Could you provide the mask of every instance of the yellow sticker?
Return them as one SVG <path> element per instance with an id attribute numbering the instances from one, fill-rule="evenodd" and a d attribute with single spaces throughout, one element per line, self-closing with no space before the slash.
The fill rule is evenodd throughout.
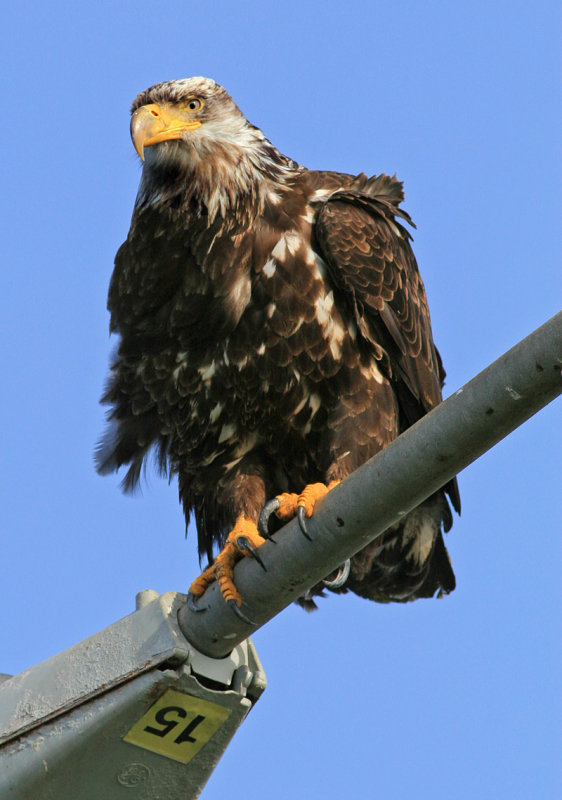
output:
<path id="1" fill-rule="evenodd" d="M 124 741 L 184 763 L 188 763 L 220 728 L 230 715 L 231 710 L 215 703 L 174 690 L 169 688 L 159 699 L 123 737 Z"/>

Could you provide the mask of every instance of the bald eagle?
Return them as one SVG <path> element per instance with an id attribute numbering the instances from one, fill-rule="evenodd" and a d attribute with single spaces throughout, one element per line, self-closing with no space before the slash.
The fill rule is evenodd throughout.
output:
<path id="1" fill-rule="evenodd" d="M 394 177 L 309 170 L 279 152 L 259 129 L 249 123 L 224 88 L 209 79 L 196 77 L 157 84 L 139 94 L 132 104 L 131 136 L 143 166 L 129 234 L 117 254 L 109 291 L 110 330 L 121 337 L 102 402 L 110 405 L 108 430 L 97 451 L 98 472 L 107 473 L 129 465 L 122 487 L 134 490 L 151 450 L 162 473 L 177 477 L 186 522 L 193 513 L 197 528 L 199 554 L 211 564 L 191 585 L 191 597 L 199 597 L 211 581 L 218 580 L 225 600 L 239 613 L 242 600 L 233 583 L 232 567 L 243 554 L 259 558 L 259 546 L 274 527 L 298 513 L 304 532 L 316 500 L 440 402 L 445 372 L 433 342 L 426 296 L 404 223 L 413 224 L 404 210 L 402 184 Z M 350 591 L 379 602 L 402 601 L 452 592 L 456 583 L 442 535 L 453 524 L 446 493 L 456 511 L 461 508 L 454 480 L 351 559 L 348 568 L 323 584 L 338 592 Z M 309 608 L 324 585 L 313 587 L 302 603 Z"/>

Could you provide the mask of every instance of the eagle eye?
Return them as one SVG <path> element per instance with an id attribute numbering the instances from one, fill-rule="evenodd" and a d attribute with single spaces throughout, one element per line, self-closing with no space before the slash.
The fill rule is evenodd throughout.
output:
<path id="1" fill-rule="evenodd" d="M 202 109 L 203 105 L 203 101 L 199 98 L 190 98 L 185 104 L 186 110 L 192 113 L 198 112 Z"/>

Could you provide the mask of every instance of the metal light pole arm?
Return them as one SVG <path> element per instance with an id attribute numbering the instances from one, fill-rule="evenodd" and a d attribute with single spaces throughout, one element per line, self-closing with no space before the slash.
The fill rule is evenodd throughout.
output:
<path id="1" fill-rule="evenodd" d="M 330 492 L 318 507 L 309 523 L 312 541 L 306 540 L 293 520 L 260 548 L 260 554 L 267 568 L 267 573 L 252 559 L 243 559 L 235 568 L 235 581 L 244 599 L 243 612 L 256 623 L 251 626 L 238 619 L 224 603 L 216 583 L 211 585 L 198 603 L 205 610 L 196 613 L 184 606 L 179 613 L 179 623 L 186 636 L 198 650 L 212 657 L 222 657 L 299 596 L 407 513 L 562 392 L 562 316 L 560 312 L 498 359 Z"/>

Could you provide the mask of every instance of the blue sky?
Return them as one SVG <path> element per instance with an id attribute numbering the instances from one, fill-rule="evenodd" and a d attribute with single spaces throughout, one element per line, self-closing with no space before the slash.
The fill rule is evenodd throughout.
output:
<path id="1" fill-rule="evenodd" d="M 15 673 L 66 648 L 130 612 L 138 589 L 185 590 L 197 571 L 193 531 L 186 541 L 175 488 L 151 475 L 141 497 L 123 497 L 116 477 L 99 478 L 92 467 L 92 451 L 104 425 L 99 402 L 111 348 L 105 302 L 114 254 L 127 232 L 140 169 L 128 135 L 128 108 L 135 94 L 156 81 L 202 74 L 223 82 L 245 113 L 284 152 L 309 167 L 396 174 L 405 182 L 406 208 L 417 224 L 414 245 L 429 297 L 434 334 L 447 368 L 447 395 L 560 309 L 560 18 L 555 2 L 308 2 L 160 2 L 21 2 L 3 9 L 4 104 L 2 176 L 3 265 L 0 274 L 2 317 L 2 420 L 0 583 L 2 587 L 0 671 Z M 447 539 L 459 585 L 447 600 L 380 607 L 352 596 L 326 599 L 314 616 L 291 607 L 254 636 L 270 685 L 217 768 L 202 797 L 213 800 L 235 786 L 240 797 L 254 798 L 386 797 L 449 798 L 556 798 L 556 738 L 560 707 L 559 669 L 561 405 L 555 402 L 460 475 L 463 512 Z"/>

